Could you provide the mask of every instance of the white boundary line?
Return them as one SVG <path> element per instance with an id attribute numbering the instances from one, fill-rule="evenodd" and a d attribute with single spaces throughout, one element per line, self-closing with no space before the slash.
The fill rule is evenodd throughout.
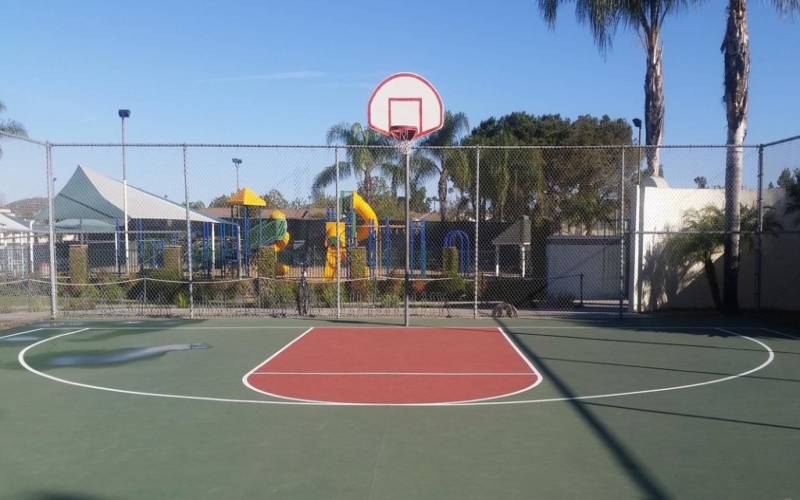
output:
<path id="1" fill-rule="evenodd" d="M 577 330 L 602 328 L 604 327 L 621 330 L 695 329 L 700 330 L 731 328 L 736 328 L 740 330 L 760 330 L 773 331 L 763 327 L 757 326 L 707 325 L 652 325 L 618 324 L 599 321 L 597 325 L 576 325 L 572 326 L 562 325 L 509 325 L 514 329 L 540 329 L 545 330 L 554 329 Z M 164 325 L 142 326 L 88 326 L 92 330 L 161 330 L 165 329 L 176 330 L 250 330 L 273 329 L 296 329 L 303 325 L 244 325 L 194 326 L 188 325 L 174 326 L 175 323 L 165 323 Z M 400 325 L 386 324 L 377 324 L 369 326 L 357 325 L 331 325 L 319 324 L 310 328 L 343 329 L 359 329 L 368 330 L 378 328 L 430 328 L 453 329 L 471 329 L 488 330 L 494 328 L 490 325 L 482 326 L 458 326 L 436 325 L 404 327 Z M 57 327 L 53 326 L 38 328 L 42 330 L 64 330 L 86 325 L 86 323 L 78 325 Z M 124 322 L 120 324 L 128 324 Z"/>
<path id="2" fill-rule="evenodd" d="M 120 389 L 110 387 L 79 383 L 47 374 L 30 367 L 25 359 L 25 354 L 37 346 L 65 336 L 90 330 L 86 328 L 79 330 L 68 332 L 43 339 L 32 344 L 21 350 L 18 355 L 18 361 L 26 370 L 34 374 L 59 383 L 79 387 L 121 394 L 150 397 L 173 399 L 245 404 L 287 405 L 310 406 L 388 406 L 382 404 L 372 405 L 360 404 L 362 405 L 322 403 L 280 400 L 265 400 L 225 398 L 149 392 Z M 774 358 L 774 353 L 768 345 L 758 340 L 721 328 L 717 329 L 737 336 L 757 344 L 764 348 L 768 354 L 767 360 L 754 368 L 734 375 L 698 383 L 644 390 L 605 394 L 559 398 L 536 399 L 509 401 L 490 401 L 461 404 L 446 403 L 407 405 L 408 406 L 439 406 L 460 407 L 515 404 L 530 404 L 606 398 L 662 392 L 687 389 L 720 383 L 746 376 L 761 370 L 770 364 Z"/>
<path id="3" fill-rule="evenodd" d="M 531 372 L 527 375 L 535 375 L 536 378 L 532 384 L 519 390 L 508 393 L 482 398 L 442 402 L 426 403 L 363 403 L 315 400 L 291 397 L 272 393 L 258 389 L 252 386 L 247 379 L 252 375 L 256 374 L 256 370 L 270 361 L 303 337 L 313 329 L 313 326 L 293 340 L 245 375 L 242 379 L 243 384 L 254 391 L 273 397 L 290 401 L 328 405 L 355 406 L 440 406 L 466 404 L 486 401 L 508 397 L 524 392 L 533 388 L 542 381 L 541 375 L 527 358 L 520 352 L 509 338 L 505 334 L 501 328 L 497 328 L 503 337 L 530 368 Z M 489 332 L 493 328 L 483 328 L 483 330 Z M 420 328 L 437 328 L 435 327 L 417 327 Z"/>
<path id="4" fill-rule="evenodd" d="M 43 328 L 38 328 L 30 330 L 2 336 L 0 336 L 0 340 L 17 336 L 25 334 L 43 330 Z"/>
<path id="5" fill-rule="evenodd" d="M 760 365 L 752 369 L 733 375 L 708 381 L 690 384 L 645 390 L 632 391 L 615 393 L 596 395 L 568 397 L 566 398 L 553 398 L 534 400 L 522 400 L 501 402 L 507 404 L 538 403 L 543 402 L 596 399 L 662 392 L 694 388 L 724 382 L 745 376 L 763 369 L 773 361 L 775 356 L 773 350 L 766 344 L 756 339 L 736 333 L 732 331 L 721 328 L 717 328 L 717 330 L 743 338 L 759 344 L 768 352 L 768 359 Z M 476 403 L 482 405 L 499 404 L 497 402 Z"/>
<path id="6" fill-rule="evenodd" d="M 761 328 L 762 330 L 788 338 L 796 340 L 800 339 L 798 337 L 779 331 L 767 328 Z"/>

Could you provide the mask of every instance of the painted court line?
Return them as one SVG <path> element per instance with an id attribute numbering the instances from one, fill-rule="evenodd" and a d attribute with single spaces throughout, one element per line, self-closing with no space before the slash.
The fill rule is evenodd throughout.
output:
<path id="1" fill-rule="evenodd" d="M 696 325 L 617 325 L 612 323 L 597 321 L 595 326 L 577 325 L 508 325 L 512 329 L 540 329 L 547 330 L 552 329 L 556 330 L 561 329 L 572 330 L 595 329 L 605 327 L 627 331 L 632 329 L 645 330 L 676 329 L 705 330 L 711 330 L 723 328 L 736 328 L 740 330 L 769 330 L 760 326 Z M 166 324 L 164 325 L 142 326 L 90 326 L 91 330 L 159 330 L 163 329 L 176 330 L 253 330 L 276 329 L 282 330 L 299 328 L 299 325 L 238 325 L 200 326 Z M 402 326 L 393 324 L 383 324 L 370 326 L 356 325 L 322 325 L 310 327 L 315 328 L 361 330 L 370 330 L 383 327 L 390 328 Z M 421 326 L 411 326 L 406 328 L 474 329 L 482 330 L 493 328 L 491 324 L 483 326 L 453 326 L 443 325 Z M 38 328 L 40 330 L 61 330 L 73 328 L 75 326 L 49 326 Z"/>
<path id="2" fill-rule="evenodd" d="M 31 333 L 43 330 L 45 328 L 37 328 L 35 329 L 29 330 L 12 334 L 1 336 L 0 335 L 0 340 L 13 337 L 24 334 Z"/>
<path id="3" fill-rule="evenodd" d="M 77 382 L 47 374 L 35 369 L 29 365 L 25 359 L 27 353 L 38 346 L 67 336 L 91 330 L 88 327 L 46 338 L 29 345 L 20 351 L 18 355 L 18 361 L 28 372 L 61 384 L 119 394 L 170 399 L 201 401 L 223 403 L 292 406 L 388 406 L 383 404 L 347 404 L 325 403 L 279 400 L 267 400 L 217 397 L 137 391 Z M 737 374 L 716 379 L 690 384 L 624 392 L 570 397 L 520 400 L 508 401 L 490 401 L 458 404 L 448 403 L 429 403 L 415 404 L 406 406 L 429 407 L 460 407 L 515 404 L 532 404 L 595 399 L 628 396 L 689 389 L 725 382 L 749 375 L 762 370 L 774 360 L 774 352 L 767 344 L 758 340 L 732 331 L 719 328 L 720 330 L 760 345 L 768 354 L 768 359 L 755 367 Z"/>
<path id="4" fill-rule="evenodd" d="M 367 376 L 468 376 L 530 376 L 534 374 L 530 372 L 308 372 L 296 371 L 292 372 L 276 371 L 258 371 L 250 373 L 253 375 L 306 375 L 325 376 L 329 375 L 336 376 L 344 375 Z"/>
<path id="5" fill-rule="evenodd" d="M 798 340 L 799 338 L 790 334 L 775 330 L 767 328 L 760 328 L 763 330 L 767 332 L 782 336 L 788 338 L 795 340 Z"/>
<path id="6" fill-rule="evenodd" d="M 509 397 L 532 389 L 541 383 L 542 376 L 528 358 L 526 358 L 501 328 L 497 328 L 498 332 L 530 369 L 530 372 L 481 372 L 477 373 L 467 372 L 311 372 L 307 371 L 297 372 L 284 372 L 258 371 L 259 368 L 266 365 L 304 337 L 315 328 L 311 327 L 242 377 L 242 384 L 254 391 L 271 397 L 294 402 L 341 405 L 364 406 L 432 406 L 466 404 L 482 401 L 487 401 Z M 388 376 L 438 376 L 442 377 L 451 376 L 522 376 L 535 377 L 533 383 L 518 390 L 480 398 L 438 402 L 414 403 L 404 403 L 398 402 L 384 403 L 322 400 L 302 398 L 275 393 L 257 387 L 250 383 L 249 378 L 254 375 L 263 375 L 268 376 L 281 375 L 354 376 L 352 375 L 371 376 L 381 375 Z M 475 329 L 486 331 L 495 329 L 483 327 Z M 440 328 L 438 327 L 416 327 L 421 329 Z M 350 331 L 350 327 L 339 327 Z M 451 327 L 456 330 L 461 327 Z"/>

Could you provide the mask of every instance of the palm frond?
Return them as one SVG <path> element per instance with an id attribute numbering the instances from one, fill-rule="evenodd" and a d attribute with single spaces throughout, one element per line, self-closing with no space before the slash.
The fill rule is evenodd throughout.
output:
<path id="1" fill-rule="evenodd" d="M 336 165 L 332 164 L 322 169 L 322 171 L 316 176 L 312 185 L 312 193 L 316 195 L 320 195 L 324 189 L 336 182 Z M 351 176 L 353 172 L 352 165 L 348 162 L 339 162 L 339 176 L 340 180 L 347 177 Z"/>

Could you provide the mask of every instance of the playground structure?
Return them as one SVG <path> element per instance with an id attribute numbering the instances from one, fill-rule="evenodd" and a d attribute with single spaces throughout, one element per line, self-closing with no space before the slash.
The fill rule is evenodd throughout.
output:
<path id="1" fill-rule="evenodd" d="M 393 232 L 404 232 L 405 228 L 401 225 L 392 225 L 388 220 L 382 225 L 371 206 L 356 192 L 342 192 L 339 200 L 340 206 L 341 220 L 336 221 L 336 212 L 329 208 L 325 228 L 325 240 L 326 254 L 323 278 L 329 280 L 336 278 L 337 260 L 337 247 L 339 252 L 338 261 L 340 265 L 347 263 L 352 250 L 359 247 L 366 247 L 367 267 L 364 271 L 363 276 L 375 277 L 391 273 L 394 267 L 392 258 Z M 412 268 L 420 271 L 422 276 L 427 276 L 427 259 L 425 221 L 413 221 L 411 227 L 412 235 L 410 249 Z M 345 276 L 349 277 L 350 269 L 345 265 Z"/>
<path id="2" fill-rule="evenodd" d="M 276 253 L 282 251 L 287 245 L 291 238 L 287 228 L 287 223 L 285 214 L 279 210 L 273 210 L 268 220 L 263 220 L 260 215 L 261 208 L 266 207 L 266 202 L 253 191 L 245 187 L 233 195 L 228 201 L 233 219 L 239 219 L 242 226 L 238 226 L 238 234 L 242 235 L 244 241 L 238 242 L 237 248 L 241 250 L 241 255 L 235 255 L 239 265 L 239 275 L 250 276 L 250 264 L 254 251 L 261 247 L 271 246 Z M 276 262 L 275 275 L 282 276 L 287 274 L 290 266 Z M 252 209 L 256 210 L 258 217 L 252 217 Z M 253 219 L 257 221 L 254 225 Z"/>

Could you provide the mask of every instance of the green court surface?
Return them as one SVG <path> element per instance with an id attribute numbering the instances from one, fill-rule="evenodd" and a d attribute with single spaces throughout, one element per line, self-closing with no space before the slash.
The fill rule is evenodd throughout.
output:
<path id="1" fill-rule="evenodd" d="M 629 320 L 573 319 L 426 321 L 424 325 L 441 329 L 502 328 L 514 346 L 537 370 L 541 383 L 514 395 L 460 404 L 406 405 L 357 405 L 301 402 L 258 393 L 243 383 L 244 376 L 309 329 L 356 331 L 363 335 L 381 335 L 388 324 L 282 320 L 142 321 L 69 321 L 35 324 L 0 332 L 0 497 L 18 499 L 80 499 L 241 498 L 324 499 L 737 498 L 800 498 L 800 475 L 797 470 L 800 440 L 800 330 L 741 319 L 736 321 L 673 317 Z M 333 345 L 309 359 L 310 367 L 348 350 Z M 450 362 L 454 352 L 469 352 L 455 345 L 436 348 L 430 357 Z"/>

